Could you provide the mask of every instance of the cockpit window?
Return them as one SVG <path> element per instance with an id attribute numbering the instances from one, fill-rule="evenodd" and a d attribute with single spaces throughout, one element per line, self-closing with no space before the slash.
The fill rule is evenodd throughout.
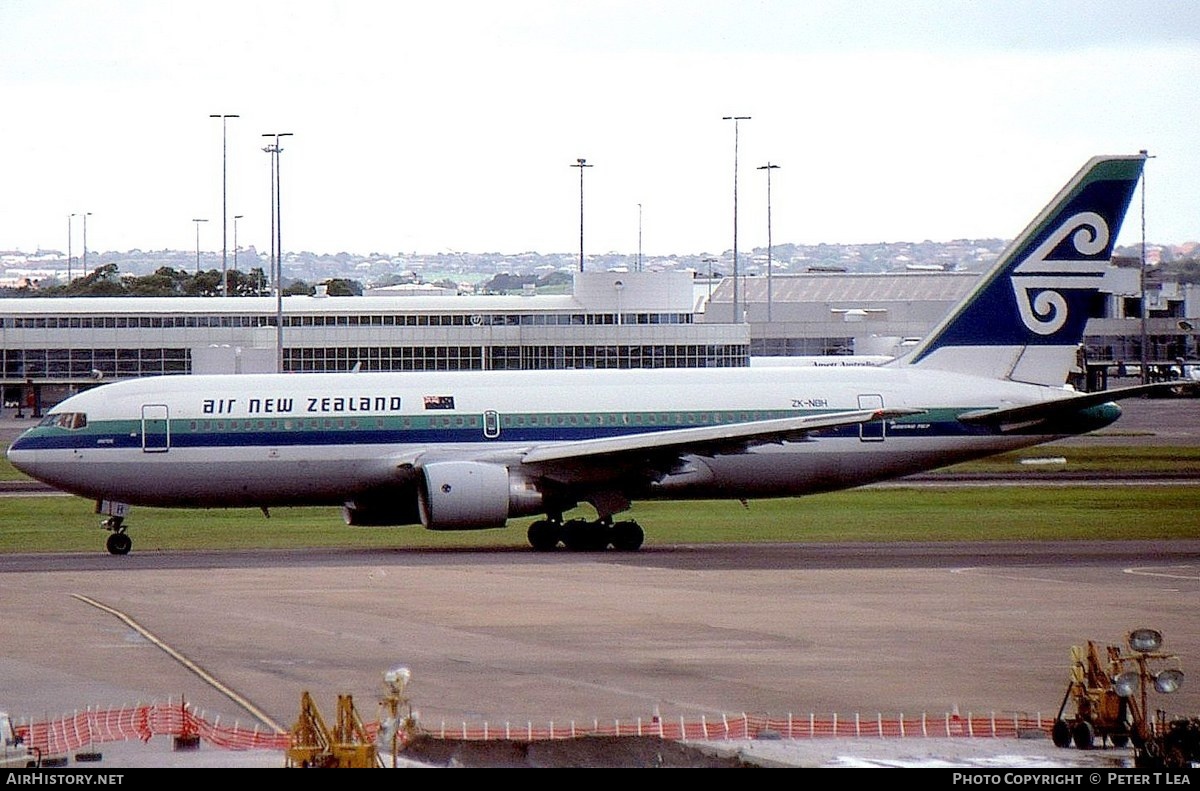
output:
<path id="1" fill-rule="evenodd" d="M 67 429 L 81 429 L 87 425 L 87 420 L 86 413 L 68 412 L 61 413 L 52 413 L 45 416 L 39 424 L 39 426 L 50 426 Z"/>

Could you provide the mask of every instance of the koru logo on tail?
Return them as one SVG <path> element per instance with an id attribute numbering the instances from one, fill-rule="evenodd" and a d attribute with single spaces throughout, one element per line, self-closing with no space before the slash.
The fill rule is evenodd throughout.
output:
<path id="1" fill-rule="evenodd" d="M 1014 269 L 1010 278 L 1022 321 L 1029 330 L 1040 335 L 1052 335 L 1064 326 L 1068 318 L 1069 306 L 1063 290 L 1099 289 L 1108 262 L 1094 257 L 1106 250 L 1110 234 L 1108 224 L 1101 216 L 1093 212 L 1081 212 L 1069 218 Z M 1076 256 L 1071 256 L 1068 248 L 1066 258 L 1049 258 L 1068 237 Z"/>

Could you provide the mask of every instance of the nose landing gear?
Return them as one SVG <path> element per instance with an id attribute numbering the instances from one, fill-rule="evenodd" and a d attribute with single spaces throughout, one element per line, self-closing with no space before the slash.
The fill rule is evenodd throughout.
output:
<path id="1" fill-rule="evenodd" d="M 127 555 L 132 548 L 132 541 L 125 531 L 124 516 L 108 516 L 101 523 L 101 527 L 111 532 L 106 541 L 106 547 L 109 553 L 115 555 Z"/>

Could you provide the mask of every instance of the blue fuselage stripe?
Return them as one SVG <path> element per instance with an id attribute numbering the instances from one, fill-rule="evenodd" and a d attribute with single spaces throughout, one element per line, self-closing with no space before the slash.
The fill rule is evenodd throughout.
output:
<path id="1" fill-rule="evenodd" d="M 349 444 L 386 446 L 390 445 L 487 444 L 495 442 L 524 443 L 570 442 L 659 432 L 696 426 L 543 426 L 507 427 L 495 438 L 484 438 L 480 427 L 355 429 L 339 428 L 308 430 L 245 430 L 205 431 L 173 428 L 169 440 L 170 448 L 318 447 Z M 16 450 L 139 449 L 144 446 L 141 432 L 88 432 L 84 434 L 63 430 L 49 430 L 54 433 L 34 433 L 21 437 L 13 446 Z M 983 426 L 966 424 L 953 419 L 888 426 L 887 436 L 892 439 L 911 438 L 985 436 L 997 433 Z M 834 438 L 858 438 L 861 428 L 856 425 L 821 430 L 812 436 Z M 160 449 L 167 444 L 165 434 L 160 432 L 147 434 L 145 441 L 151 448 Z"/>

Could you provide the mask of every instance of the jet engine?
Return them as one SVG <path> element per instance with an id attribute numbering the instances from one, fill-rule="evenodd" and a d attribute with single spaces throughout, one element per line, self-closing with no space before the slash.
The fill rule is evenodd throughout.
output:
<path id="1" fill-rule="evenodd" d="M 428 464 L 422 468 L 423 478 L 419 493 L 420 520 L 424 527 L 434 530 L 463 530 L 503 527 L 508 518 L 541 513 L 543 502 L 542 494 L 531 482 L 510 473 L 508 468 L 500 465 L 470 461 L 449 461 Z"/>

